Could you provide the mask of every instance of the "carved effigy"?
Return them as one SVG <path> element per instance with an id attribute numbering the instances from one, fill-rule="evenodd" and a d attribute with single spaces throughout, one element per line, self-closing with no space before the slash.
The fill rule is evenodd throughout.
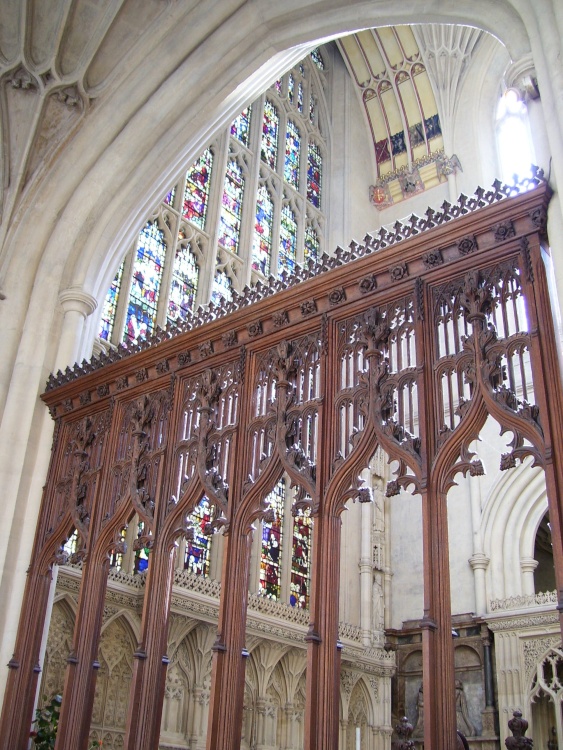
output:
<path id="1" fill-rule="evenodd" d="M 134 663 L 124 745 L 129 750 L 151 750 L 157 743 L 164 698 L 172 702 L 181 682 L 177 668 L 167 682 L 166 633 L 169 625 L 174 543 L 190 532 L 188 517 L 204 496 L 213 508 L 208 532 L 223 527 L 225 561 L 209 698 L 208 748 L 227 750 L 240 744 L 243 720 L 246 621 L 252 524 L 270 512 L 265 499 L 284 472 L 296 488 L 296 509 L 308 507 L 315 518 L 304 729 L 305 748 L 333 748 L 339 721 L 335 692 L 339 683 L 338 614 L 340 516 L 348 500 L 371 500 L 359 477 L 379 445 L 393 462 L 395 474 L 385 490 L 390 498 L 403 489 L 420 491 L 422 501 L 424 569 L 423 649 L 433 669 L 422 678 L 438 720 L 424 722 L 424 743 L 435 750 L 447 750 L 455 739 L 456 713 L 451 628 L 446 496 L 458 474 L 478 475 L 484 469 L 469 449 L 489 415 L 514 436 L 502 467 L 508 469 L 529 456 L 545 469 L 552 524 L 563 518 L 563 393 L 554 373 L 558 364 L 547 283 L 541 256 L 549 189 L 537 174 L 521 190 L 499 184 L 410 220 L 296 270 L 206 309 L 130 348 L 124 346 L 50 377 L 44 399 L 58 426 L 45 492 L 0 733 L 0 747 L 22 748 L 31 720 L 42 625 L 47 607 L 49 569 L 73 526 L 79 532 L 84 565 L 73 646 L 76 652 L 67 670 L 68 700 L 63 703 L 60 749 L 86 748 L 94 695 L 93 682 L 109 556 L 120 542 L 119 532 L 134 517 L 141 519 L 141 545 L 150 549 L 141 632 Z M 275 702 L 273 695 L 261 694 L 266 724 Z"/>

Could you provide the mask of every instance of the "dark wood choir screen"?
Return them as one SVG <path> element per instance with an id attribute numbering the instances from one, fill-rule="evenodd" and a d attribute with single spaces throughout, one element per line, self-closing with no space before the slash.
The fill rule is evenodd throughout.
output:
<path id="1" fill-rule="evenodd" d="M 519 192 L 499 185 L 419 218 L 327 256 L 290 277 L 253 288 L 220 307 L 211 306 L 178 329 L 161 331 L 129 352 L 124 348 L 50 378 L 44 399 L 55 421 L 55 436 L 2 716 L 0 749 L 26 749 L 39 671 L 40 649 L 53 565 L 64 562 L 63 544 L 72 528 L 78 530 L 83 568 L 72 650 L 68 658 L 57 750 L 86 750 L 93 704 L 99 642 L 110 557 L 122 545 L 120 531 L 135 513 L 143 523 L 142 545 L 151 549 L 140 638 L 136 651 L 125 744 L 128 750 L 154 750 L 158 745 L 166 670 L 167 630 L 176 540 L 192 532 L 186 518 L 205 494 L 214 507 L 213 528 L 223 528 L 225 540 L 218 632 L 214 650 L 207 748 L 233 750 L 240 746 L 244 684 L 246 608 L 252 523 L 270 513 L 264 500 L 284 471 L 298 487 L 296 504 L 310 508 L 315 524 L 307 667 L 306 750 L 337 749 L 339 668 L 338 617 L 341 511 L 349 500 L 370 500 L 357 477 L 379 445 L 396 463 L 397 473 L 386 489 L 390 498 L 403 488 L 421 494 L 424 574 L 423 652 L 426 748 L 452 750 L 456 729 L 446 498 L 456 476 L 483 472 L 470 446 L 490 414 L 514 438 L 500 468 L 508 470 L 529 455 L 545 470 L 558 591 L 563 592 L 562 539 L 563 476 L 561 463 L 563 400 L 546 272 L 546 212 L 550 189 L 539 178 Z"/>

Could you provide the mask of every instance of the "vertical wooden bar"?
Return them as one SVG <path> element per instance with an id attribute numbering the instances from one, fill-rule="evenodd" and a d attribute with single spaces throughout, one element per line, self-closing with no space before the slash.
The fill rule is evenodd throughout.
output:
<path id="1" fill-rule="evenodd" d="M 169 612 L 174 570 L 174 552 L 157 541 L 150 556 L 148 573 L 144 596 L 140 641 L 134 655 L 133 677 L 124 746 L 128 750 L 154 750 L 158 748 L 165 686 L 167 663 L 166 656 Z"/>
<path id="2" fill-rule="evenodd" d="M 225 536 L 221 594 L 218 625 L 218 636 L 213 648 L 212 678 L 207 743 L 208 750 L 237 750 L 240 746 L 242 728 L 244 689 L 244 674 L 246 654 L 245 647 L 249 565 L 251 546 L 251 534 L 240 523 L 241 519 L 237 516 Z"/>
<path id="3" fill-rule="evenodd" d="M 47 609 L 51 580 L 51 570 L 44 571 L 38 570 L 39 566 L 35 562 L 28 573 L 14 654 L 8 665 L 9 669 L 5 699 L 0 722 L 0 750 L 24 750 L 28 747 L 30 730 L 38 678 L 40 673 L 39 658 L 43 630 L 40 624 L 44 623 Z M 25 627 L 30 623 L 36 623 L 36 627 Z"/>
<path id="4" fill-rule="evenodd" d="M 55 746 L 56 750 L 87 750 L 91 718 L 93 707 L 97 672 L 99 665 L 97 658 L 109 567 L 109 559 L 106 554 L 98 552 L 97 556 L 92 555 L 84 564 L 82 576 L 72 650 L 69 656 L 63 693 L 63 701 Z"/>

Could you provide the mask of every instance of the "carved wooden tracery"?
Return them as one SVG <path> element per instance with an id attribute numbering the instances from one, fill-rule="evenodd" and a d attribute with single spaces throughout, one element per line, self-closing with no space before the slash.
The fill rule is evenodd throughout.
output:
<path id="1" fill-rule="evenodd" d="M 309 507 L 315 519 L 306 696 L 305 743 L 307 750 L 337 748 L 339 668 L 338 611 L 340 515 L 348 499 L 370 500 L 357 476 L 379 445 L 395 463 L 396 475 L 386 488 L 389 498 L 406 488 L 422 497 L 424 573 L 423 652 L 426 744 L 434 750 L 449 750 L 455 743 L 454 677 L 450 603 L 446 495 L 458 474 L 482 474 L 483 467 L 470 448 L 489 414 L 512 436 L 511 450 L 502 457 L 501 469 L 508 469 L 529 455 L 546 473 L 558 590 L 563 592 L 562 511 L 563 507 L 562 428 L 563 401 L 544 261 L 545 215 L 550 190 L 542 182 L 514 197 L 499 185 L 449 206 L 363 240 L 267 286 L 259 285 L 221 308 L 212 306 L 179 329 L 158 333 L 131 353 L 123 348 L 51 378 L 44 399 L 56 421 L 56 433 L 0 728 L 0 748 L 25 748 L 31 720 L 52 564 L 66 561 L 61 547 L 72 527 L 78 530 L 83 573 L 72 650 L 69 656 L 57 750 L 86 749 L 93 702 L 99 640 L 110 554 L 122 544 L 121 530 L 136 513 L 143 526 L 138 544 L 151 549 L 140 638 L 135 655 L 125 746 L 130 750 L 157 748 L 168 658 L 166 652 L 175 542 L 191 532 L 187 516 L 205 495 L 214 509 L 208 532 L 224 527 L 225 543 L 218 631 L 214 652 L 207 748 L 230 750 L 239 747 L 243 716 L 246 606 L 252 522 L 270 515 L 265 499 L 284 471 L 297 489 L 296 507 Z"/>

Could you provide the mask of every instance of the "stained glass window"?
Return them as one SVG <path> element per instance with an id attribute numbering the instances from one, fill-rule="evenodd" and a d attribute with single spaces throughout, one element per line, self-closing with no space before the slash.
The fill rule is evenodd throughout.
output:
<path id="1" fill-rule="evenodd" d="M 169 191 L 165 197 L 164 202 L 165 204 L 169 205 L 173 205 L 176 193 L 176 185 L 174 185 L 170 191 Z"/>
<path id="2" fill-rule="evenodd" d="M 214 278 L 211 299 L 214 304 L 219 304 L 224 299 L 230 301 L 232 298 L 232 282 L 231 280 L 225 271 L 217 271 Z"/>
<path id="3" fill-rule="evenodd" d="M 262 522 L 262 537 L 260 566 L 259 593 L 269 599 L 279 600 L 281 591 L 281 564 L 284 508 L 285 504 L 285 482 L 281 480 L 267 498 L 269 506 L 274 511 L 275 517 L 272 523 Z"/>
<path id="4" fill-rule="evenodd" d="M 309 143 L 308 150 L 307 177 L 307 198 L 316 208 L 320 208 L 321 202 L 322 163 L 322 157 L 319 147 L 314 143 Z"/>
<path id="5" fill-rule="evenodd" d="M 252 255 L 252 268 L 261 272 L 263 275 L 268 276 L 270 271 L 270 262 L 272 246 L 273 207 L 273 203 L 267 188 L 262 184 L 258 190 L 255 228 Z"/>
<path id="6" fill-rule="evenodd" d="M 187 542 L 184 563 L 184 569 L 205 577 L 209 575 L 209 564 L 210 558 L 211 536 L 205 533 L 207 524 L 211 523 L 212 517 L 212 508 L 208 499 L 204 497 L 188 518 L 193 525 L 195 532 L 194 539 Z"/>
<path id="7" fill-rule="evenodd" d="M 107 294 L 105 299 L 101 317 L 101 326 L 99 334 L 99 338 L 110 341 L 114 325 L 118 299 L 121 287 L 124 263 L 122 262 Z"/>
<path id="8" fill-rule="evenodd" d="M 179 245 L 176 251 L 173 269 L 167 316 L 169 322 L 176 321 L 178 317 L 184 320 L 189 312 L 194 309 L 199 275 L 199 269 L 195 258 L 188 245 Z"/>
<path id="9" fill-rule="evenodd" d="M 184 217 L 203 229 L 205 225 L 205 220 L 209 196 L 210 182 L 213 160 L 213 152 L 209 149 L 208 148 L 187 172 L 185 182 L 182 213 Z"/>
<path id="10" fill-rule="evenodd" d="M 304 94 L 303 85 L 301 81 L 298 85 L 297 104 L 297 108 L 301 113 L 303 112 L 304 102 Z"/>
<path id="11" fill-rule="evenodd" d="M 293 74 L 290 73 L 288 77 L 288 98 L 290 103 L 292 104 L 294 103 L 295 93 L 295 82 Z"/>
<path id="12" fill-rule="evenodd" d="M 291 120 L 288 120 L 287 125 L 284 171 L 284 179 L 297 190 L 299 187 L 299 176 L 300 148 L 301 142 L 299 130 Z"/>
<path id="13" fill-rule="evenodd" d="M 315 98 L 312 94 L 310 97 L 309 116 L 310 121 L 313 125 L 315 123 L 316 115 L 316 102 Z"/>
<path id="14" fill-rule="evenodd" d="M 318 260 L 320 251 L 320 244 L 317 232 L 310 226 L 307 226 L 305 232 L 305 243 L 304 256 L 305 262 Z"/>
<path id="15" fill-rule="evenodd" d="M 272 170 L 276 169 L 277 160 L 278 140 L 279 118 L 277 111 L 273 104 L 268 100 L 265 101 L 264 110 L 261 147 L 261 158 Z"/>
<path id="16" fill-rule="evenodd" d="M 280 95 L 282 91 L 282 90 L 282 79 L 277 79 L 274 84 L 276 90 Z"/>
<path id="17" fill-rule="evenodd" d="M 134 573 L 141 573 L 147 570 L 150 551 L 149 547 L 143 547 L 135 550 Z M 144 524 L 141 520 L 138 524 L 137 535 L 138 539 L 144 535 Z"/>
<path id="18" fill-rule="evenodd" d="M 239 241 L 243 198 L 245 181 L 242 173 L 242 169 L 234 159 L 228 162 L 224 184 L 218 242 L 233 252 L 237 254 Z"/>
<path id="19" fill-rule="evenodd" d="M 304 609 L 308 608 L 309 604 L 312 527 L 312 521 L 309 510 L 304 512 L 300 510 L 294 520 L 293 527 L 291 573 L 289 602 L 291 606 Z"/>
<path id="20" fill-rule="evenodd" d="M 124 334 L 124 340 L 135 343 L 152 332 L 155 326 L 158 299 L 161 282 L 163 264 L 166 252 L 166 246 L 163 232 L 158 225 L 158 221 L 148 222 L 140 233 L 133 270 Z"/>
<path id="21" fill-rule="evenodd" d="M 248 147 L 249 143 L 250 124 L 251 112 L 251 108 L 249 105 L 234 121 L 231 126 L 231 135 L 242 143 Z"/>
<path id="22" fill-rule="evenodd" d="M 278 274 L 280 275 L 284 270 L 290 273 L 294 272 L 296 256 L 296 248 L 297 226 L 294 213 L 288 205 L 283 205 L 281 214 L 280 243 L 278 261 Z"/>
<path id="23" fill-rule="evenodd" d="M 321 70 L 325 70 L 324 62 L 319 49 L 317 48 L 311 52 L 311 58 L 316 66 Z"/>

